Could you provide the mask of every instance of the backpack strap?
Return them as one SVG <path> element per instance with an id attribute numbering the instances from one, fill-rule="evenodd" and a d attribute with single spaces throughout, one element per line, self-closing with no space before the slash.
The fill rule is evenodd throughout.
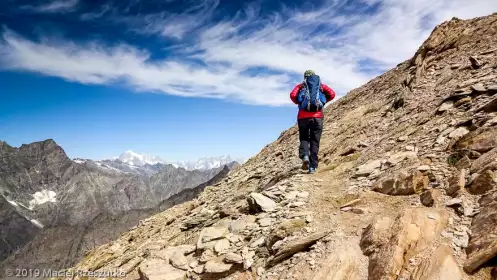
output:
<path id="1" fill-rule="evenodd" d="M 307 100 L 308 100 L 307 105 L 307 107 L 306 105 L 308 112 L 310 109 L 310 103 L 311 105 L 310 98 L 310 92 L 309 87 L 307 83 L 307 79 L 304 79 L 305 92 Z"/>

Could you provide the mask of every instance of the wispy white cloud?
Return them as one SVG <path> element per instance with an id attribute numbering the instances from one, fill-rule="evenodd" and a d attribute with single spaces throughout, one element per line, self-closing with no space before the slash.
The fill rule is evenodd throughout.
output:
<path id="1" fill-rule="evenodd" d="M 183 38 L 185 35 L 206 23 L 210 19 L 213 12 L 219 4 L 219 0 L 201 0 L 195 5 L 189 5 L 188 8 L 180 13 L 174 13 L 167 11 L 159 11 L 155 13 L 142 15 L 143 14 L 115 14 L 108 18 L 110 21 L 123 24 L 129 27 L 133 32 L 144 34 L 158 34 L 165 37 L 179 40 Z"/>
<path id="2" fill-rule="evenodd" d="M 0 47 L 0 62 L 8 68 L 36 72 L 59 77 L 75 82 L 96 84 L 125 83 L 137 91 L 146 91 L 190 97 L 222 98 L 252 104 L 277 106 L 289 104 L 288 92 L 298 82 L 306 69 L 314 69 L 324 81 L 343 95 L 346 91 L 359 86 L 374 76 L 411 57 L 436 25 L 453 17 L 468 18 L 486 15 L 497 10 L 497 2 L 490 0 L 441 0 L 434 3 L 430 0 L 365 0 L 355 3 L 346 15 L 338 12 L 351 3 L 345 0 L 330 0 L 327 4 L 308 11 L 302 11 L 284 7 L 277 13 L 264 17 L 256 6 L 251 5 L 231 18 L 211 23 L 210 17 L 219 2 L 212 0 L 203 0 L 200 5 L 180 14 L 161 13 L 123 18 L 122 22 L 147 34 L 156 34 L 175 39 L 175 43 L 165 46 L 173 59 L 152 60 L 149 51 L 125 44 L 110 46 L 95 42 L 79 45 L 68 42 L 56 42 L 45 40 L 34 42 L 10 32 L 5 32 Z"/>
<path id="3" fill-rule="evenodd" d="M 53 0 L 55 1 L 50 1 L 42 5 L 38 6 L 23 6 L 22 8 L 34 11 L 41 13 L 60 13 L 71 12 L 75 10 L 79 2 L 79 0 Z"/>

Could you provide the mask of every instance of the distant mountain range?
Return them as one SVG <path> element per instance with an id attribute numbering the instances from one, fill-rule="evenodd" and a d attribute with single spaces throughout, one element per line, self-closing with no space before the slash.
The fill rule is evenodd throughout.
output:
<path id="1" fill-rule="evenodd" d="M 40 267 L 57 269 L 73 263 L 87 251 L 114 238 L 137 223 L 141 219 L 180 203 L 193 198 L 207 186 L 223 179 L 230 170 L 239 164 L 226 157 L 215 159 L 204 159 L 194 163 L 185 164 L 185 168 L 164 162 L 158 157 L 142 155 L 129 151 L 114 159 L 103 160 L 69 159 L 62 148 L 51 139 L 23 145 L 17 149 L 0 140 L 0 267 Z"/>
<path id="2" fill-rule="evenodd" d="M 177 168 L 183 168 L 190 171 L 195 170 L 199 170 L 203 171 L 215 168 L 219 168 L 230 163 L 235 162 L 242 163 L 246 160 L 241 158 L 234 159 L 227 155 L 216 157 L 210 157 L 200 158 L 195 161 L 167 161 L 158 156 L 144 154 L 140 154 L 130 150 L 128 150 L 119 156 L 111 159 L 102 160 L 93 162 L 102 164 L 102 166 L 110 168 L 115 168 L 129 172 L 133 172 L 132 169 L 141 169 L 138 167 L 146 167 L 144 168 L 153 170 L 157 167 L 164 166 L 170 164 Z M 76 162 L 85 162 L 89 160 L 75 159 Z M 118 164 L 123 163 L 127 165 L 125 166 Z"/>

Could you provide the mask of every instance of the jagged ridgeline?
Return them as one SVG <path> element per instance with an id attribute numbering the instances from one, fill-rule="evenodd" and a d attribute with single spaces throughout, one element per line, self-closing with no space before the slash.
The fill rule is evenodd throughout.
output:
<path id="1" fill-rule="evenodd" d="M 84 254 L 102 244 L 110 241 L 137 224 L 139 220 L 195 197 L 209 184 L 214 184 L 223 179 L 229 170 L 237 165 L 234 161 L 228 165 L 202 171 L 197 170 L 189 171 L 169 165 L 147 165 L 139 167 L 126 165 L 117 161 L 94 161 L 70 160 L 61 147 L 51 139 L 14 148 L 4 142 L 0 143 L 0 260 L 5 268 L 23 267 L 59 269 L 74 265 Z"/>
<path id="2" fill-rule="evenodd" d="M 296 126 L 284 131 L 279 138 L 241 166 L 231 171 L 223 181 L 205 188 L 198 198 L 178 205 L 142 221 L 138 226 L 90 252 L 76 265 L 69 269 L 105 271 L 124 270 L 127 279 L 326 279 L 342 280 L 369 279 L 453 280 L 462 279 L 492 279 L 497 272 L 494 256 L 497 255 L 496 191 L 497 119 L 497 13 L 490 16 L 468 20 L 453 19 L 438 26 L 411 59 L 349 93 L 326 109 L 319 170 L 315 175 L 300 174 L 300 162 L 297 156 L 298 132 Z"/>

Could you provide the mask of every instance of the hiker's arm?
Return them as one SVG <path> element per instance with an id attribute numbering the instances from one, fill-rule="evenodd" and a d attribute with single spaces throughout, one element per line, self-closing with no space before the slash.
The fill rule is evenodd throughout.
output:
<path id="1" fill-rule="evenodd" d="M 328 86 L 324 84 L 322 84 L 322 90 L 326 98 L 327 102 L 329 102 L 335 98 L 336 94 L 333 89 L 332 89 Z"/>
<path id="2" fill-rule="evenodd" d="M 290 99 L 296 104 L 298 104 L 297 99 L 298 92 L 300 91 L 300 87 L 301 85 L 299 84 L 294 87 L 294 88 L 290 93 Z"/>

